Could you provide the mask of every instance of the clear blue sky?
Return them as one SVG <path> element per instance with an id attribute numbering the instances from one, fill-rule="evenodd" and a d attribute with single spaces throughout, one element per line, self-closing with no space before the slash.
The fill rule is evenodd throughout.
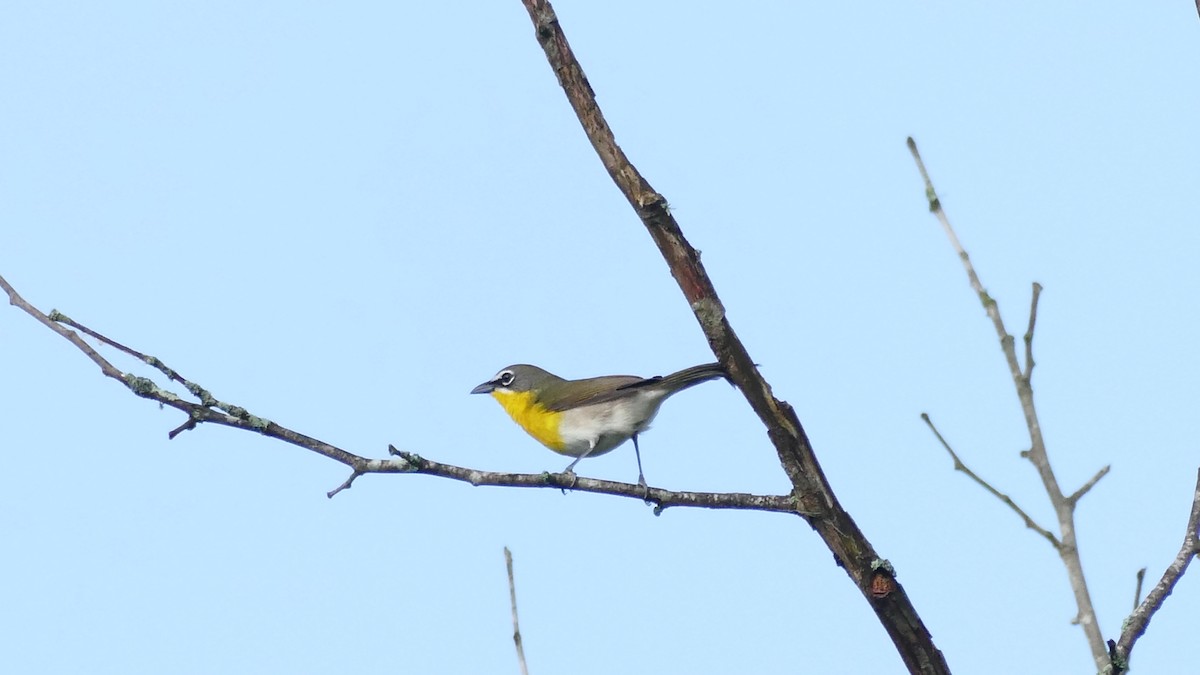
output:
<path id="1" fill-rule="evenodd" d="M 883 556 L 888 557 L 956 673 L 1092 672 L 1064 572 L 1054 552 L 1000 504 L 956 473 L 918 417 L 928 411 L 965 459 L 1049 526 L 1052 516 L 1033 469 L 1017 455 L 1028 441 L 993 332 L 927 205 L 903 139 L 916 137 L 957 229 L 1014 333 L 1024 331 L 1031 281 L 1044 283 L 1034 384 L 1054 465 L 1068 491 L 1111 462 L 1114 470 L 1079 507 L 1084 562 L 1106 636 L 1115 636 L 1131 606 L 1136 569 L 1156 579 L 1178 548 L 1200 458 L 1197 187 L 1200 183 L 1200 22 L 1192 3 L 767 3 L 734 11 L 728 3 L 559 2 L 555 7 L 622 146 L 671 205 L 708 267 L 736 328 L 780 396 L 795 406 L 840 497 Z M 0 272 L 30 299 L 160 357 L 225 400 L 360 454 L 382 457 L 388 443 L 438 460 L 498 471 L 560 470 L 565 463 L 523 434 L 492 401 L 466 393 L 508 362 L 532 361 L 562 375 L 659 374 L 712 359 L 690 312 L 650 240 L 595 158 L 548 67 L 519 1 L 457 3 L 14 3 L 0 26 Z M 0 671 L 19 673 L 516 673 L 501 547 L 514 550 L 522 625 L 532 673 L 901 672 L 901 663 L 872 613 L 816 536 L 795 517 L 673 510 L 656 519 L 640 502 L 545 490 L 485 489 L 419 476 L 367 476 L 330 502 L 324 495 L 348 475 L 343 466 L 289 446 L 225 428 L 202 428 L 167 442 L 181 415 L 131 396 L 62 340 L 11 307 L 0 312 L 0 606 Z M 712 383 L 672 398 L 641 445 L 649 482 L 663 488 L 780 493 L 788 486 L 762 428 L 735 389 Z M 1134 653 L 1137 672 L 1174 673 L 1193 663 L 1200 571 L 1184 579 Z M 631 447 L 581 464 L 583 475 L 633 481 Z"/>

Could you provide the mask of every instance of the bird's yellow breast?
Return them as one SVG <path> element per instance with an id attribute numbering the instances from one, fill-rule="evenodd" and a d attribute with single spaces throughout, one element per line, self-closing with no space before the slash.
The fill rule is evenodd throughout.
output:
<path id="1" fill-rule="evenodd" d="M 506 392 L 495 390 L 492 395 L 517 424 L 521 426 L 525 431 L 551 450 L 562 453 L 565 447 L 559 428 L 560 419 L 564 413 L 550 411 L 535 401 L 535 395 L 531 392 Z"/>

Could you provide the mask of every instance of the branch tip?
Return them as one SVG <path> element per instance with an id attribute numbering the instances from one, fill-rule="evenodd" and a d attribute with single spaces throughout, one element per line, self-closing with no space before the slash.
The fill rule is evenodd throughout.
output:
<path id="1" fill-rule="evenodd" d="M 350 475 L 344 482 L 334 489 L 328 492 L 327 493 L 327 498 L 331 499 L 336 495 L 342 491 L 351 488 L 353 483 L 359 476 L 363 475 L 363 472 L 356 468 L 355 468 Z"/>
<path id="2" fill-rule="evenodd" d="M 1089 480 L 1077 490 L 1066 498 L 1066 503 L 1072 507 L 1105 476 L 1111 471 L 1111 465 L 1106 465 L 1101 469 Z"/>
<path id="3" fill-rule="evenodd" d="M 1031 375 L 1035 364 L 1032 351 L 1032 345 L 1036 323 L 1039 298 L 1043 287 L 1036 280 L 1032 285 L 1031 303 L 1027 330 L 1024 336 L 1025 352 L 1025 365 L 1022 376 L 1026 387 L 1030 386 Z"/>
<path id="4" fill-rule="evenodd" d="M 194 417 L 189 416 L 188 420 L 168 433 L 168 440 L 172 440 L 183 432 L 194 429 L 198 425 L 198 421 Z"/>
<path id="5" fill-rule="evenodd" d="M 1133 605 L 1134 612 L 1136 610 L 1141 601 L 1141 596 L 1145 575 L 1147 571 L 1147 567 L 1144 567 L 1139 569 L 1136 575 L 1135 597 Z"/>

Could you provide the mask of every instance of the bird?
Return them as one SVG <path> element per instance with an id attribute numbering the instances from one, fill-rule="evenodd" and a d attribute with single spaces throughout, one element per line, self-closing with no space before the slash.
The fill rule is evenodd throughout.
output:
<path id="1" fill-rule="evenodd" d="M 718 362 L 690 367 L 668 375 L 647 378 L 625 375 L 614 375 L 572 380 L 561 378 L 539 367 L 527 364 L 514 364 L 501 369 L 496 375 L 472 389 L 470 394 L 491 394 L 518 425 L 551 451 L 575 458 L 562 473 L 573 474 L 573 469 L 580 460 L 605 454 L 632 438 L 639 471 L 638 486 L 646 487 L 637 435 L 647 430 L 665 399 L 678 392 L 703 382 L 719 378 L 729 379 L 725 369 Z"/>

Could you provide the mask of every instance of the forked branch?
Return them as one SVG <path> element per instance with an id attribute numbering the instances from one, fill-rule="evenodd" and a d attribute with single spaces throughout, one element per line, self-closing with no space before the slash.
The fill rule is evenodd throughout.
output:
<path id="1" fill-rule="evenodd" d="M 1200 470 L 1198 470 L 1195 490 L 1183 542 L 1177 555 L 1164 572 L 1160 580 L 1124 622 L 1122 632 L 1112 651 L 1114 655 L 1110 675 L 1119 675 L 1127 670 L 1130 654 L 1137 641 L 1145 632 L 1151 620 L 1186 571 L 1193 558 L 1200 554 Z"/>
<path id="2" fill-rule="evenodd" d="M 1025 416 L 1032 446 L 1024 455 L 1033 463 L 1039 474 L 1058 519 L 1061 540 L 1037 525 L 1005 495 L 968 470 L 926 416 L 922 416 L 954 460 L 956 469 L 962 470 L 1022 516 L 1027 525 L 1056 545 L 1068 575 L 1078 606 L 1077 621 L 1083 628 L 1099 672 L 1121 673 L 1127 667 L 1129 652 L 1197 552 L 1197 528 L 1200 523 L 1200 477 L 1183 546 L 1161 580 L 1127 620 L 1120 641 L 1103 640 L 1083 573 L 1075 535 L 1074 512 L 1078 503 L 1112 468 L 1106 465 L 1071 495 L 1064 495 L 1050 466 L 1034 402 L 1031 378 L 1034 362 L 1032 344 L 1042 286 L 1034 282 L 1028 327 L 1024 337 L 1025 349 L 1025 365 L 1023 371 L 1019 365 L 1013 339 L 1005 330 L 998 305 L 985 291 L 967 253 L 961 244 L 948 219 L 913 139 L 909 137 L 908 145 L 922 177 L 930 209 L 938 219 L 965 268 L 971 287 L 979 296 L 997 332 Z M 1137 593 L 1140 597 L 1142 573 L 1139 573 Z"/>
<path id="3" fill-rule="evenodd" d="M 1109 662 L 1109 652 L 1102 635 L 1084 575 L 1075 534 L 1074 511 L 1079 499 L 1107 473 L 1107 467 L 1070 497 L 1063 494 L 1049 461 L 1034 399 L 1031 378 L 1034 362 L 1032 346 L 1039 299 L 1043 287 L 1034 282 L 1028 327 L 1025 336 L 1025 365 L 1023 370 L 1019 361 L 1013 336 L 1006 330 L 997 302 L 987 292 L 948 218 L 914 140 L 910 137 L 907 144 L 923 180 L 929 208 L 941 225 L 966 272 L 970 286 L 978 297 L 994 327 L 1020 403 L 1030 438 L 1030 448 L 1022 455 L 1029 459 L 1038 473 L 1056 515 L 1059 531 L 1057 550 L 1067 572 L 1077 606 L 1076 621 L 1084 630 L 1097 670 L 1103 670 Z"/>

